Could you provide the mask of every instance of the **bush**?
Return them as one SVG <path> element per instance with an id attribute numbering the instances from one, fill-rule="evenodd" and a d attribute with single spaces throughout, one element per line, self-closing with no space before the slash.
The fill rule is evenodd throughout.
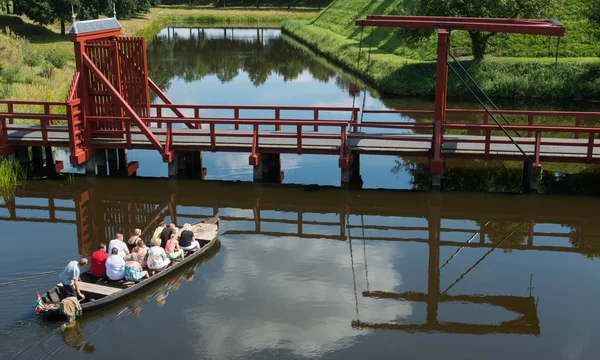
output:
<path id="1" fill-rule="evenodd" d="M 42 69 L 38 75 L 49 80 L 51 79 L 53 73 L 55 68 L 52 64 L 48 63 L 46 63 L 42 68 Z"/>
<path id="2" fill-rule="evenodd" d="M 67 63 L 68 59 L 68 55 L 64 52 L 60 50 L 56 49 L 51 49 L 53 50 L 48 51 L 45 56 L 47 62 L 57 69 L 61 69 L 65 67 Z"/>
<path id="3" fill-rule="evenodd" d="M 21 69 L 17 67 L 7 67 L 2 69 L 2 71 L 0 74 L 0 78 L 5 85 L 5 97 L 9 97 L 10 87 L 11 85 L 17 83 L 21 81 L 22 77 Z"/>
<path id="4" fill-rule="evenodd" d="M 29 43 L 26 43 L 24 47 L 23 48 L 23 63 L 28 66 L 31 67 L 36 67 L 41 65 L 44 59 L 44 57 L 42 53 L 38 50 L 33 48 Z"/>

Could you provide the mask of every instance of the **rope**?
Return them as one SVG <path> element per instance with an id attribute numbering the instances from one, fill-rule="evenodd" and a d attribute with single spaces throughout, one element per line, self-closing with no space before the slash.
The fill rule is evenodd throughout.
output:
<path id="1" fill-rule="evenodd" d="M 367 61 L 366 70 L 365 68 L 365 73 L 369 73 L 370 64 L 371 64 L 370 60 L 372 51 L 372 45 L 373 33 L 376 29 L 372 28 L 369 37 L 369 47 Z M 362 124 L 364 116 L 364 111 L 366 102 L 367 90 L 365 86 L 362 105 L 361 110 L 360 125 L 361 123 L 360 131 L 362 131 Z"/>

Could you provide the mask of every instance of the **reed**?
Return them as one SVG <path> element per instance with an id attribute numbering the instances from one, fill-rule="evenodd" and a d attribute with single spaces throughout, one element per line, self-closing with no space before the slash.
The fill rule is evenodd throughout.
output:
<path id="1" fill-rule="evenodd" d="M 27 172 L 25 168 L 17 161 L 13 159 L 0 159 L 0 196 L 4 197 L 4 198 L 13 196 L 15 190 L 17 186 L 21 184 L 26 180 Z"/>

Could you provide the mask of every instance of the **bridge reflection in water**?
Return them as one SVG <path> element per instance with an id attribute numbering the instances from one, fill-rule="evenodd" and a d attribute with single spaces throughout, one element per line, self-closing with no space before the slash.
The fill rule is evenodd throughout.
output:
<path id="1" fill-rule="evenodd" d="M 600 254 L 599 234 L 600 220 L 590 209 L 594 199 L 530 195 L 526 196 L 452 193 L 381 191 L 344 191 L 339 189 L 304 186 L 259 186 L 247 183 L 171 181 L 164 179 L 141 179 L 134 182 L 115 179 L 99 179 L 93 184 L 81 179 L 75 181 L 31 182 L 18 190 L 15 198 L 5 200 L 0 207 L 0 220 L 76 224 L 79 253 L 88 257 L 100 242 L 107 242 L 119 232 L 129 235 L 136 228 L 141 228 L 147 236 L 162 219 L 180 224 L 220 213 L 223 220 L 223 236 L 232 239 L 250 235 L 348 241 L 354 271 L 355 247 L 368 241 L 387 241 L 421 243 L 429 245 L 427 292 L 394 292 L 369 289 L 367 252 L 364 248 L 364 264 L 367 275 L 367 289 L 356 289 L 357 317 L 351 324 L 356 328 L 386 329 L 467 334 L 540 334 L 535 296 L 449 294 L 450 290 L 496 249 L 507 251 L 532 251 L 577 253 L 592 259 Z M 363 298 L 383 299 L 426 304 L 426 321 L 422 324 L 362 321 L 358 312 L 358 300 L 361 293 Z M 516 314 L 516 319 L 490 324 L 476 324 L 438 320 L 438 307 L 444 303 L 486 305 L 502 308 Z M 483 248 L 488 250 L 445 290 L 440 289 L 440 272 L 457 257 L 464 248 Z M 445 248 L 456 248 L 446 260 L 440 261 L 440 251 Z"/>

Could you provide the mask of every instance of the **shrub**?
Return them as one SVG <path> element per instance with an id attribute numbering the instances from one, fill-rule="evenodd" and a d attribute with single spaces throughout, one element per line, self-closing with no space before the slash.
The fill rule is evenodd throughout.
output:
<path id="1" fill-rule="evenodd" d="M 48 51 L 45 56 L 47 62 L 57 69 L 61 69 L 66 66 L 68 59 L 68 55 L 64 52 L 58 49 L 51 49 L 53 50 Z"/>
<path id="2" fill-rule="evenodd" d="M 33 48 L 29 43 L 25 43 L 27 44 L 23 47 L 23 63 L 28 66 L 31 67 L 36 67 L 41 65 L 44 59 L 44 57 L 42 53 L 38 50 Z"/>
<path id="3" fill-rule="evenodd" d="M 5 85 L 5 97 L 9 97 L 10 87 L 11 85 L 17 83 L 21 81 L 22 77 L 21 69 L 17 67 L 5 67 L 0 74 L 0 78 Z"/>

